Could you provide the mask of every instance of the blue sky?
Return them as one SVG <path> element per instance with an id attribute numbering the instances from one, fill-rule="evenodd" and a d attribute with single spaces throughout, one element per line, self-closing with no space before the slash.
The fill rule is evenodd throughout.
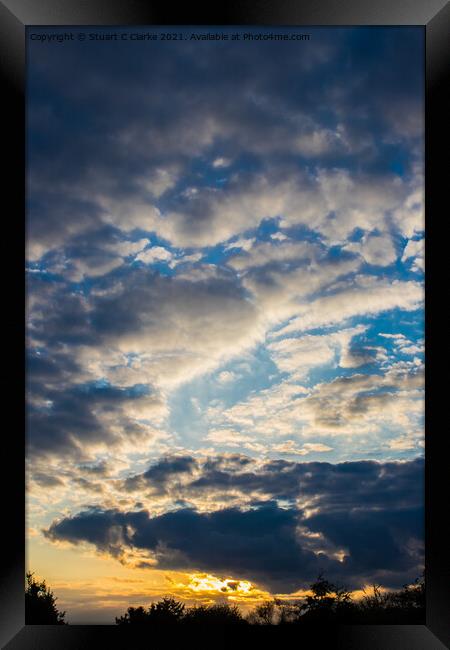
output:
<path id="1" fill-rule="evenodd" d="M 347 462 L 368 467 L 420 470 L 423 452 L 424 274 L 423 169 L 423 30 L 416 28 L 310 28 L 310 41 L 228 42 L 28 42 L 27 180 L 28 364 L 28 454 L 30 461 L 30 516 L 34 533 L 50 549 L 60 536 L 74 544 L 73 528 L 88 506 L 97 509 L 113 527 L 128 520 L 125 513 L 138 507 L 159 517 L 181 505 L 201 517 L 233 506 L 240 515 L 262 507 L 268 518 L 286 502 L 270 489 L 242 492 L 235 477 L 240 461 L 265 478 L 267 466 L 304 468 L 309 463 L 338 468 Z M 356 585 L 371 577 L 393 583 L 413 575 L 421 563 L 416 557 L 396 575 L 355 561 L 351 551 L 348 571 Z M 125 482 L 160 466 L 172 477 L 164 490 L 143 491 L 144 479 Z M 229 468 L 228 489 L 211 479 L 206 492 L 192 485 L 210 471 L 211 462 Z M 281 587 L 284 577 L 264 575 L 261 569 L 240 567 L 246 578 Z M 155 565 L 181 568 L 138 539 L 130 548 L 146 548 Z M 214 570 L 214 562 L 194 560 L 184 548 L 185 565 Z M 102 553 L 118 554 L 93 535 L 83 540 Z M 322 534 L 332 573 L 331 535 L 325 523 Z M 179 458 L 195 458 L 182 472 L 170 470 Z M 299 588 L 310 573 L 294 566 Z M 385 504 L 387 522 L 402 502 Z M 411 549 L 417 530 L 403 541 Z M 247 31 L 242 28 L 220 28 L 230 33 Z M 43 493 L 53 485 L 51 501 Z"/>

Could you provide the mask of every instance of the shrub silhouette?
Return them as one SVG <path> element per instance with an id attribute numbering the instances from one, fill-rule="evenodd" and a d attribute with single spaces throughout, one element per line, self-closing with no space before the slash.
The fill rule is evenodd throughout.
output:
<path id="1" fill-rule="evenodd" d="M 359 604 L 358 608 L 358 612 L 361 622 L 374 623 L 397 624 L 425 624 L 425 585 L 424 578 L 417 578 L 413 585 L 404 585 L 402 589 L 394 592 L 382 592 L 381 587 L 377 585 L 373 585 L 371 593 L 365 595 Z"/>
<path id="2" fill-rule="evenodd" d="M 298 608 L 298 616 L 294 622 L 312 623 L 325 621 L 330 622 L 345 622 L 354 615 L 355 609 L 355 605 L 352 601 L 350 591 L 344 587 L 336 585 L 326 580 L 321 573 L 315 582 L 310 585 L 312 595 L 306 596 L 305 600 Z"/>
<path id="3" fill-rule="evenodd" d="M 248 622 L 252 624 L 263 625 L 273 625 L 279 623 L 279 614 L 276 600 L 272 600 L 259 605 L 251 612 L 247 618 Z"/>
<path id="4" fill-rule="evenodd" d="M 248 623 L 259 625 L 282 625 L 295 622 L 299 618 L 301 601 L 284 601 L 276 598 L 271 601 L 266 602 L 256 607 L 247 617 Z"/>
<path id="5" fill-rule="evenodd" d="M 149 624 L 149 613 L 141 606 L 137 607 L 137 608 L 130 606 L 124 616 L 116 617 L 115 620 L 117 625 L 128 625 Z"/>
<path id="6" fill-rule="evenodd" d="M 218 625 L 227 624 L 244 624 L 247 622 L 243 617 L 238 607 L 227 604 L 217 604 L 209 606 L 202 605 L 192 607 L 187 610 L 183 619 L 183 623 L 187 624 Z"/>
<path id="7" fill-rule="evenodd" d="M 33 573 L 29 572 L 25 574 L 27 583 L 25 593 L 25 621 L 27 625 L 48 625 L 50 624 L 63 625 L 67 624 L 64 619 L 66 612 L 60 612 L 56 606 L 56 599 L 52 592 L 47 586 L 45 581 L 39 582 L 33 578 Z"/>
<path id="8" fill-rule="evenodd" d="M 185 605 L 169 597 L 165 597 L 160 601 L 151 604 L 147 611 L 142 606 L 135 608 L 130 606 L 125 615 L 115 619 L 117 625 L 142 624 L 174 624 L 180 622 L 184 614 Z"/>
<path id="9" fill-rule="evenodd" d="M 391 600 L 394 606 L 407 610 L 416 610 L 425 609 L 425 583 L 424 576 L 416 579 L 413 585 L 405 585 L 401 591 L 395 592 L 392 595 Z"/>

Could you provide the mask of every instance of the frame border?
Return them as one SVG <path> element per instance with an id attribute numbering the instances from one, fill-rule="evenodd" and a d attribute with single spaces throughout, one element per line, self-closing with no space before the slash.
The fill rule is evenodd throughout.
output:
<path id="1" fill-rule="evenodd" d="M 425 462 L 426 546 L 426 625 L 414 626 L 341 626 L 325 633 L 337 648 L 432 650 L 450 647 L 450 571 L 448 559 L 448 541 L 440 525 L 444 516 L 438 501 L 449 504 L 450 492 L 445 476 L 448 469 L 443 437 L 432 429 L 431 409 L 444 404 L 442 383 L 431 395 L 431 373 L 444 375 L 444 362 L 441 352 L 444 341 L 437 343 L 438 335 L 444 334 L 442 322 L 433 319 L 435 334 L 431 336 L 430 323 L 433 304 L 430 289 L 443 274 L 445 255 L 440 255 L 438 224 L 440 199 L 446 186 L 445 167 L 437 161 L 446 154 L 443 136 L 445 120 L 445 68 L 449 60 L 450 4 L 444 0 L 396 0 L 380 0 L 376 3 L 364 0 L 303 0 L 301 4 L 295 0 L 229 0 L 221 6 L 201 10 L 190 3 L 175 11 L 170 2 L 138 0 L 0 0 L 0 68 L 5 90 L 3 100 L 10 139 L 7 149 L 6 191 L 11 219 L 4 220 L 8 230 L 5 240 L 17 250 L 23 251 L 25 238 L 25 87 L 26 53 L 25 33 L 28 26 L 125 25 L 212 25 L 387 26 L 415 25 L 424 27 L 426 60 L 425 141 L 426 276 L 425 280 L 426 342 L 426 406 L 425 429 L 427 433 Z M 110 647 L 138 648 L 138 640 L 121 634 L 116 626 L 24 626 L 25 523 L 24 512 L 25 494 L 25 438 L 13 429 L 5 439 L 6 464 L 13 471 L 10 480 L 4 480 L 4 507 L 8 533 L 3 535 L 5 564 L 0 588 L 0 642 L 5 650 L 34 649 Z M 8 318 L 9 332 L 8 343 L 14 340 L 13 353 L 23 354 L 22 342 L 25 336 L 25 327 L 20 309 L 25 302 L 22 257 L 17 254 L 8 268 L 10 300 L 13 304 L 22 303 Z M 14 404 L 14 416 L 23 410 L 23 402 L 18 390 L 24 389 L 24 375 L 16 359 L 9 369 L 8 381 L 9 387 L 8 404 Z M 225 629 L 219 634 L 216 628 L 214 642 L 223 645 L 236 641 L 235 631 Z M 280 629 L 264 630 L 264 639 L 284 640 L 286 634 Z M 242 639 L 262 640 L 262 631 L 256 629 L 243 633 Z M 164 630 L 164 642 L 176 638 L 176 632 Z M 323 633 L 314 632 L 314 644 L 323 639 Z M 142 647 L 148 647 L 155 638 L 147 639 Z"/>

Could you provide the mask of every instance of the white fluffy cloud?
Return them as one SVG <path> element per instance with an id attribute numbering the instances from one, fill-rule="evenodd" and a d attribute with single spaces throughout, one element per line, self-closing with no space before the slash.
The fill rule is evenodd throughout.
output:
<path id="1" fill-rule="evenodd" d="M 341 322 L 356 316 L 374 314 L 396 308 L 408 311 L 417 309 L 422 305 L 424 297 L 424 291 L 421 283 L 410 281 L 404 282 L 396 280 L 390 282 L 386 280 L 368 276 L 359 276 L 351 284 L 343 285 L 342 290 L 328 295 L 322 296 L 299 309 L 300 315 L 295 318 L 278 333 L 283 334 L 315 328 Z"/>
<path id="2" fill-rule="evenodd" d="M 411 238 L 418 233 L 423 232 L 425 227 L 424 208 L 424 179 L 422 170 L 417 169 L 413 178 L 407 186 L 408 191 L 401 204 L 393 211 L 392 216 L 393 221 L 404 237 Z"/>
<path id="3" fill-rule="evenodd" d="M 136 257 L 136 261 L 140 261 L 146 264 L 153 264 L 154 262 L 163 261 L 168 262 L 172 261 L 173 255 L 170 251 L 160 246 L 152 246 L 139 253 Z"/>
<path id="4" fill-rule="evenodd" d="M 282 243 L 262 242 L 254 244 L 254 240 L 251 240 L 253 246 L 244 247 L 240 246 L 245 252 L 234 255 L 228 262 L 231 267 L 239 271 L 244 271 L 253 268 L 270 265 L 273 262 L 299 263 L 313 260 L 320 256 L 320 251 L 319 247 L 308 242 L 296 242 L 282 241 Z M 238 246 L 238 241 L 234 246 Z"/>
<path id="5" fill-rule="evenodd" d="M 397 257 L 396 251 L 391 236 L 387 233 L 377 235 L 373 234 L 364 236 L 360 242 L 354 242 L 347 244 L 343 249 L 360 254 L 368 264 L 380 266 L 386 266 L 396 261 Z"/>
<path id="6" fill-rule="evenodd" d="M 219 157 L 214 160 L 212 164 L 214 168 L 222 168 L 227 167 L 231 164 L 231 160 L 227 158 L 221 157 Z"/>
<path id="7" fill-rule="evenodd" d="M 355 445 L 380 446 L 385 430 L 401 432 L 405 436 L 410 431 L 421 431 L 423 412 L 423 373 L 421 367 L 414 364 L 410 367 L 391 367 L 381 374 L 360 374 L 338 377 L 328 382 L 322 381 L 309 389 L 287 380 L 248 398 L 225 411 L 218 406 L 209 410 L 210 425 L 237 428 L 241 435 L 256 435 L 258 442 L 262 443 L 275 437 L 298 436 L 309 443 L 311 439 L 318 436 L 351 438 Z M 306 448 L 304 443 L 298 447 Z"/>
<path id="8" fill-rule="evenodd" d="M 408 207 L 412 201 L 409 186 L 398 178 L 364 176 L 357 178 L 344 169 L 320 169 L 314 176 L 292 171 L 283 177 L 270 171 L 247 178 L 235 173 L 225 189 L 209 187 L 199 189 L 195 195 L 189 197 L 175 210 L 168 211 L 162 219 L 155 219 L 150 223 L 161 235 L 177 246 L 210 246 L 229 239 L 257 226 L 263 219 L 281 217 L 281 226 L 304 225 L 320 233 L 331 243 L 343 243 L 356 227 L 369 231 L 389 225 L 389 220 L 395 212 L 398 223 L 401 218 L 399 211 L 405 200 Z M 377 245 L 370 243 L 368 253 Z"/>
<path id="9" fill-rule="evenodd" d="M 178 170 L 174 165 L 170 168 L 157 168 L 147 176 L 145 176 L 140 180 L 140 184 L 145 190 L 149 192 L 157 199 L 162 196 L 165 192 L 173 187 L 176 183 L 178 179 Z"/>
<path id="10" fill-rule="evenodd" d="M 425 271 L 425 259 L 424 255 L 425 251 L 424 240 L 423 238 L 419 240 L 414 240 L 410 239 L 404 249 L 402 257 L 402 261 L 405 262 L 413 259 L 412 269 L 418 271 Z"/>
<path id="11" fill-rule="evenodd" d="M 292 440 L 287 440 L 286 442 L 278 444 L 272 446 L 272 451 L 283 454 L 303 456 L 314 452 L 317 453 L 323 453 L 332 451 L 332 447 L 329 446 L 322 443 L 306 443 L 300 447 L 297 442 Z"/>
<path id="12" fill-rule="evenodd" d="M 309 370 L 325 365 L 343 365 L 343 359 L 347 359 L 349 355 L 349 347 L 352 339 L 366 330 L 364 326 L 353 327 L 329 334 L 319 335 L 306 335 L 295 338 L 284 338 L 267 346 L 273 355 L 274 360 L 281 371 L 289 373 L 291 380 L 301 380 L 308 374 Z M 359 365 L 365 362 L 360 360 Z"/>

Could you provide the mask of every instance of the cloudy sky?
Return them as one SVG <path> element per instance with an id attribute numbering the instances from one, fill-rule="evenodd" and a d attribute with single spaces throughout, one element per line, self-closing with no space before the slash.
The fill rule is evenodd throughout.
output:
<path id="1" fill-rule="evenodd" d="M 273 594 L 299 594 L 321 572 L 357 591 L 373 581 L 392 589 L 421 575 L 423 560 L 423 292 L 423 30 L 419 28 L 308 29 L 310 41 L 90 41 L 91 28 L 82 28 L 87 41 L 28 41 L 27 184 L 28 454 L 28 566 L 50 582 L 72 622 L 110 622 L 130 604 L 144 604 L 167 593 L 191 602 L 228 598 L 244 605 Z M 162 32 L 168 29 L 138 28 L 133 33 Z M 104 35 L 134 30 L 95 30 Z M 220 28 L 230 34 L 249 29 Z M 32 29 L 33 34 L 57 33 Z"/>

